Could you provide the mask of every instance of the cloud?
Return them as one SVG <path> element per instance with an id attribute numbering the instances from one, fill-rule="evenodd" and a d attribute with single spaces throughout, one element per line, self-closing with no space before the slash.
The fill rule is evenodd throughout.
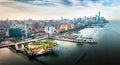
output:
<path id="1" fill-rule="evenodd" d="M 97 4 L 105 6 L 114 6 L 119 5 L 118 1 L 114 0 L 12 0 L 15 1 L 25 3 L 33 5 L 42 6 L 53 6 L 51 7 L 56 6 L 60 6 L 58 5 L 63 6 L 67 6 L 71 7 L 78 6 L 90 6 L 88 5 L 91 1 L 91 3 L 96 4 Z M 119 2 L 120 2 L 120 1 L 119 0 Z"/>
<path id="2" fill-rule="evenodd" d="M 62 0 L 62 4 L 68 6 L 72 6 L 72 2 L 68 0 Z"/>
<path id="3" fill-rule="evenodd" d="M 9 18 L 12 19 L 22 19 L 26 18 L 26 19 L 30 18 L 35 19 L 60 19 L 61 15 L 62 16 L 66 18 L 71 18 L 71 19 L 75 17 L 89 16 L 93 16 L 97 14 L 100 10 L 102 14 L 102 16 L 103 16 L 107 18 L 108 19 L 119 19 L 120 15 L 120 13 L 117 12 L 120 10 L 120 7 L 118 1 L 111 0 L 0 0 L 0 14 L 1 12 L 0 18 L 3 19 Z M 110 3 L 111 3 L 113 4 L 111 5 Z M 104 3 L 106 2 L 107 4 Z M 108 1 L 112 1 L 110 2 Z M 113 15 L 114 13 L 114 17 Z"/>
<path id="4" fill-rule="evenodd" d="M 38 5 L 49 6 L 55 5 L 54 2 L 53 2 L 49 0 L 36 0 L 32 1 L 27 1 L 27 3 L 35 5 Z"/>

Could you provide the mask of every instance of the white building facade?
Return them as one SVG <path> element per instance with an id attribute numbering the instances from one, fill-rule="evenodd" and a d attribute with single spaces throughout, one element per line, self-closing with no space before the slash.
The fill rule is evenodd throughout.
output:
<path id="1" fill-rule="evenodd" d="M 55 27 L 49 26 L 51 27 L 47 26 L 46 26 L 44 30 L 45 32 L 50 34 L 54 34 L 56 30 Z"/>

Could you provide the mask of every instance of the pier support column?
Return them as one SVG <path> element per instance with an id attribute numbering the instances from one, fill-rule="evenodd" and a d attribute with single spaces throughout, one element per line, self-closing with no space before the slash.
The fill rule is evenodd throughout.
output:
<path id="1" fill-rule="evenodd" d="M 24 49 L 24 45 L 23 44 L 21 45 L 22 49 Z"/>
<path id="2" fill-rule="evenodd" d="M 15 48 L 17 52 L 19 50 L 18 45 L 19 44 L 15 44 Z"/>

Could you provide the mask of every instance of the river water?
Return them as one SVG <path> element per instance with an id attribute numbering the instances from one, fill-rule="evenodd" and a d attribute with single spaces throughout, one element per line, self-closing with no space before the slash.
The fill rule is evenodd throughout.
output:
<path id="1" fill-rule="evenodd" d="M 119 59 L 120 61 L 120 21 L 110 21 L 107 25 L 103 26 L 105 27 L 99 30 L 101 31 L 97 31 L 94 35 L 94 40 L 98 43 L 96 44 L 81 44 L 69 42 L 59 41 L 54 40 L 57 42 L 58 42 L 59 46 L 60 47 L 56 48 L 55 52 L 54 53 L 38 56 L 36 58 L 32 59 L 30 59 L 24 55 L 20 53 L 16 53 L 14 50 L 7 48 L 0 48 L 0 65 L 116 65 L 117 63 L 120 64 Z"/>

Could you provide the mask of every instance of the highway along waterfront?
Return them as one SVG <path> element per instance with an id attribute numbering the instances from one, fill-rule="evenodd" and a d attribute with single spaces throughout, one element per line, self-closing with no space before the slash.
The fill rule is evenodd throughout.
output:
<path id="1" fill-rule="evenodd" d="M 54 53 L 42 55 L 36 57 L 32 59 L 28 58 L 27 56 L 22 54 L 23 53 L 18 53 L 13 49 L 5 47 L 7 48 L 0 48 L 0 65 L 113 65 L 120 64 L 119 59 L 120 61 L 120 21 L 110 21 L 107 25 L 103 26 L 105 27 L 99 31 L 95 33 L 94 38 L 95 42 L 96 41 L 98 42 L 95 44 L 81 44 L 70 42 L 60 41 L 54 40 L 58 43 L 59 47 L 57 48 L 56 49 Z"/>

